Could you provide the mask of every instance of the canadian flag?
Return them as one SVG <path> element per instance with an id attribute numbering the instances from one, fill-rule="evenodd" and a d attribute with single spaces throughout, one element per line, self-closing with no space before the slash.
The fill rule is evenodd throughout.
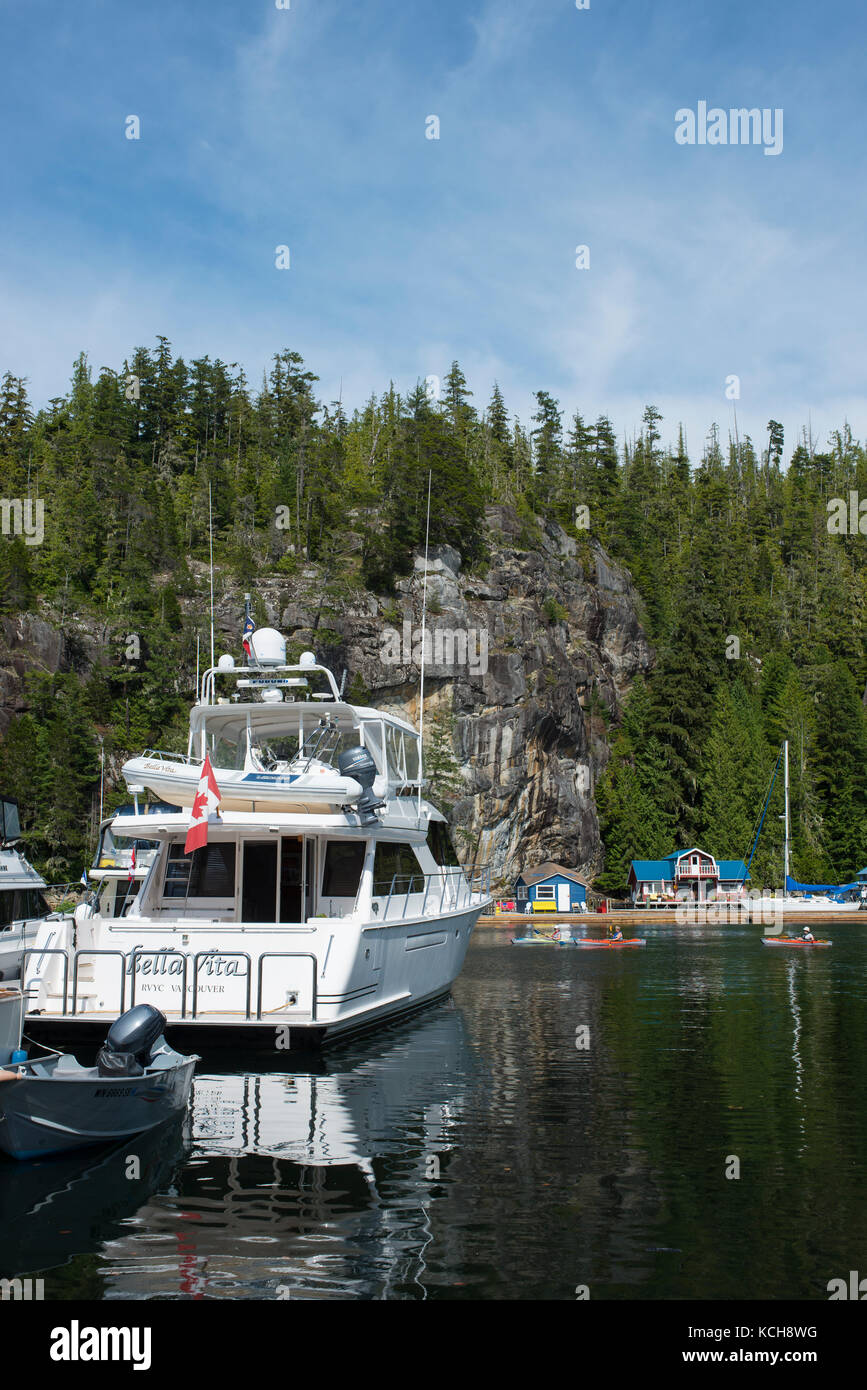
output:
<path id="1" fill-rule="evenodd" d="M 192 809 L 192 820 L 185 842 L 184 853 L 189 854 L 207 844 L 209 817 L 213 814 L 218 814 L 221 796 L 208 756 L 206 755 Z"/>

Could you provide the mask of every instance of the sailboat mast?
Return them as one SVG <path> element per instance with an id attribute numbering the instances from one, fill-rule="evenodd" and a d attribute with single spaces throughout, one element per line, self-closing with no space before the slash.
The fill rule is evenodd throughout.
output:
<path id="1" fill-rule="evenodd" d="M 784 743 L 784 785 L 785 805 L 784 828 L 784 875 L 783 890 L 784 894 L 788 892 L 790 827 L 789 814 L 789 760 L 788 756 L 789 748 L 788 739 Z"/>
<path id="2" fill-rule="evenodd" d="M 425 658 L 426 646 L 426 593 L 429 543 L 430 502 L 431 496 L 432 470 L 429 469 L 427 508 L 423 589 L 421 658 L 419 708 L 419 775 L 417 813 L 420 824 L 421 819 L 422 785 L 423 774 L 424 694 Z"/>

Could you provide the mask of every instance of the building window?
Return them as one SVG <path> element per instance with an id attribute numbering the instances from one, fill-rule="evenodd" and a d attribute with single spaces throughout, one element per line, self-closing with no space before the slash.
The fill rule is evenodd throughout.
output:
<path id="1" fill-rule="evenodd" d="M 554 900 L 556 893 L 555 885 L 539 885 L 536 890 L 536 897 L 540 900 Z"/>

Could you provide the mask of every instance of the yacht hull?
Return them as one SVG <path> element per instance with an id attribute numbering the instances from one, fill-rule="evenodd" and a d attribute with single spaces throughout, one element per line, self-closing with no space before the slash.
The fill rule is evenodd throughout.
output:
<path id="1" fill-rule="evenodd" d="M 32 958 L 26 984 L 28 1002 L 27 1029 L 35 1037 L 58 1040 L 72 1033 L 105 1027 L 105 1021 L 137 1003 L 151 1003 L 166 1015 L 170 1038 L 198 1034 L 243 1036 L 272 1050 L 321 1045 L 384 1024 L 444 996 L 460 973 L 474 926 L 486 904 L 484 900 L 437 916 L 351 923 L 346 919 L 313 919 L 295 928 L 233 924 L 231 935 L 184 921 L 172 927 L 139 919 L 95 920 L 94 945 L 75 947 L 70 936 L 66 952 Z"/>

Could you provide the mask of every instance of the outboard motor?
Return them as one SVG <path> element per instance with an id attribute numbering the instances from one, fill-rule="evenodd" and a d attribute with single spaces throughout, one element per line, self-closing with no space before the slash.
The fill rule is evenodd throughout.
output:
<path id="1" fill-rule="evenodd" d="M 343 751 L 338 758 L 338 769 L 341 776 L 350 777 L 358 781 L 362 787 L 362 794 L 357 803 L 357 810 L 365 819 L 374 819 L 373 813 L 386 805 L 385 801 L 377 798 L 373 790 L 373 783 L 377 773 L 375 762 L 368 751 L 359 745 Z"/>
<path id="2" fill-rule="evenodd" d="M 154 1047 L 163 1034 L 167 1024 L 165 1016 L 150 1004 L 139 1004 L 128 1010 L 116 1020 L 109 1030 L 105 1043 L 97 1055 L 97 1066 L 100 1076 L 140 1076 L 150 1061 Z"/>

